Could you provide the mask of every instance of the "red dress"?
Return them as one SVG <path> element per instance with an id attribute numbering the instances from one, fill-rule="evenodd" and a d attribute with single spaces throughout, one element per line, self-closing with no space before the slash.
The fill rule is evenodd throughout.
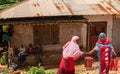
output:
<path id="1" fill-rule="evenodd" d="M 59 70 L 58 68 L 58 73 L 56 74 L 75 74 L 74 59 L 72 58 L 66 59 L 62 57 L 62 59 L 60 63 Z"/>
<path id="2" fill-rule="evenodd" d="M 98 52 L 98 56 L 100 64 L 100 70 L 99 74 L 108 74 L 109 72 L 110 62 L 112 54 L 113 47 L 110 40 L 107 38 L 106 39 L 104 42 L 101 42 L 99 39 L 98 42 L 97 41 L 96 45 L 94 49 Z"/>

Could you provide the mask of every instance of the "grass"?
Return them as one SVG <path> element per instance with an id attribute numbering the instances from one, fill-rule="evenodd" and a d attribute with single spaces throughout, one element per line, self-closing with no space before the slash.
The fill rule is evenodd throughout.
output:
<path id="1" fill-rule="evenodd" d="M 24 1 L 22 0 L 17 0 L 19 1 L 11 2 L 5 2 L 0 4 L 0 10 L 6 9 L 7 8 L 19 2 Z"/>

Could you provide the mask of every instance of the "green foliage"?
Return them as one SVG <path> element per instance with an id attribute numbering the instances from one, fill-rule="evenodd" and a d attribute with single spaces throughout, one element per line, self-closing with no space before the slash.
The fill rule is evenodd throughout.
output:
<path id="1" fill-rule="evenodd" d="M 27 74 L 45 74 L 44 68 L 41 66 L 37 67 L 31 67 Z"/>
<path id="2" fill-rule="evenodd" d="M 55 72 L 49 71 L 47 72 L 45 73 L 47 74 L 57 74 Z"/>
<path id="3" fill-rule="evenodd" d="M 3 53 L 3 55 L 0 59 L 0 64 L 7 64 L 8 60 L 8 54 L 7 53 Z"/>
<path id="4" fill-rule="evenodd" d="M 6 68 L 2 71 L 2 74 L 8 74 L 8 70 L 10 69 Z"/>
<path id="5" fill-rule="evenodd" d="M 30 70 L 25 74 L 57 74 L 55 72 L 49 71 L 45 72 L 44 68 L 41 66 L 37 66 L 39 67 L 31 67 Z"/>
<path id="6" fill-rule="evenodd" d="M 0 10 L 4 9 L 16 3 L 23 1 L 24 0 L 0 0 Z"/>

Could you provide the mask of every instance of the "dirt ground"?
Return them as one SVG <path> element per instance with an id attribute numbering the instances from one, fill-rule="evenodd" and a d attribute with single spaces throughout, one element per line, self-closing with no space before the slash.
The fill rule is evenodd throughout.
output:
<path id="1" fill-rule="evenodd" d="M 90 69 L 86 69 L 84 65 L 84 62 L 81 63 L 77 65 L 75 65 L 75 74 L 98 74 L 98 62 L 94 61 L 92 65 L 92 68 Z M 44 66 L 46 72 L 47 71 L 51 71 L 57 73 L 58 67 L 57 66 L 55 67 L 48 67 Z M 118 68 L 119 66 L 118 71 L 109 71 L 109 74 L 120 74 L 120 58 L 118 58 Z M 22 71 L 21 69 L 20 72 Z M 24 68 L 25 68 L 25 67 L 24 66 Z M 1 70 L 1 69 L 0 68 L 0 70 Z M 18 71 L 19 71 L 19 70 L 18 69 Z M 12 74 L 13 74 L 13 73 L 12 72 Z"/>
<path id="2" fill-rule="evenodd" d="M 92 67 L 91 69 L 86 69 L 84 65 L 85 64 L 75 65 L 75 74 L 98 74 L 98 62 L 93 62 Z M 109 71 L 109 74 L 120 74 L 120 58 L 118 58 L 118 68 L 119 66 L 118 71 Z M 57 72 L 57 68 L 53 68 L 49 69 L 46 69 L 46 71 L 52 71 Z"/>

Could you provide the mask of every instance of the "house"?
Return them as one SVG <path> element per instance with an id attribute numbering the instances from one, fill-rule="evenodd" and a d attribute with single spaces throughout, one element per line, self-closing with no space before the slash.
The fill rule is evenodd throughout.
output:
<path id="1" fill-rule="evenodd" d="M 88 51 L 92 49 L 97 39 L 97 37 L 98 33 L 103 32 L 105 32 L 110 39 L 111 39 L 116 50 L 117 51 L 119 52 L 119 47 L 120 41 L 119 36 L 120 31 L 119 33 L 120 8 L 120 1 L 118 0 L 83 0 L 36 0 L 27 0 L 4 10 L 0 11 L 0 23 L 1 25 L 8 24 L 8 25 L 11 24 L 13 25 L 14 31 L 12 38 L 11 44 L 13 47 L 17 47 L 23 44 L 27 47 L 30 43 L 34 44 L 36 43 L 40 43 L 43 45 L 44 49 L 45 52 L 50 51 L 55 51 L 55 53 L 60 53 L 62 48 L 62 45 L 68 41 L 69 40 L 70 40 L 73 35 L 77 35 L 80 37 L 80 41 L 79 45 L 80 45 L 82 51 Z M 50 54 L 52 55 L 48 55 L 47 58 L 55 56 L 59 55 L 58 54 L 56 55 Z M 58 59 L 58 58 L 57 57 L 53 59 Z M 57 64 L 60 61 L 58 60 Z M 46 55 L 49 53 L 45 53 Z"/>

